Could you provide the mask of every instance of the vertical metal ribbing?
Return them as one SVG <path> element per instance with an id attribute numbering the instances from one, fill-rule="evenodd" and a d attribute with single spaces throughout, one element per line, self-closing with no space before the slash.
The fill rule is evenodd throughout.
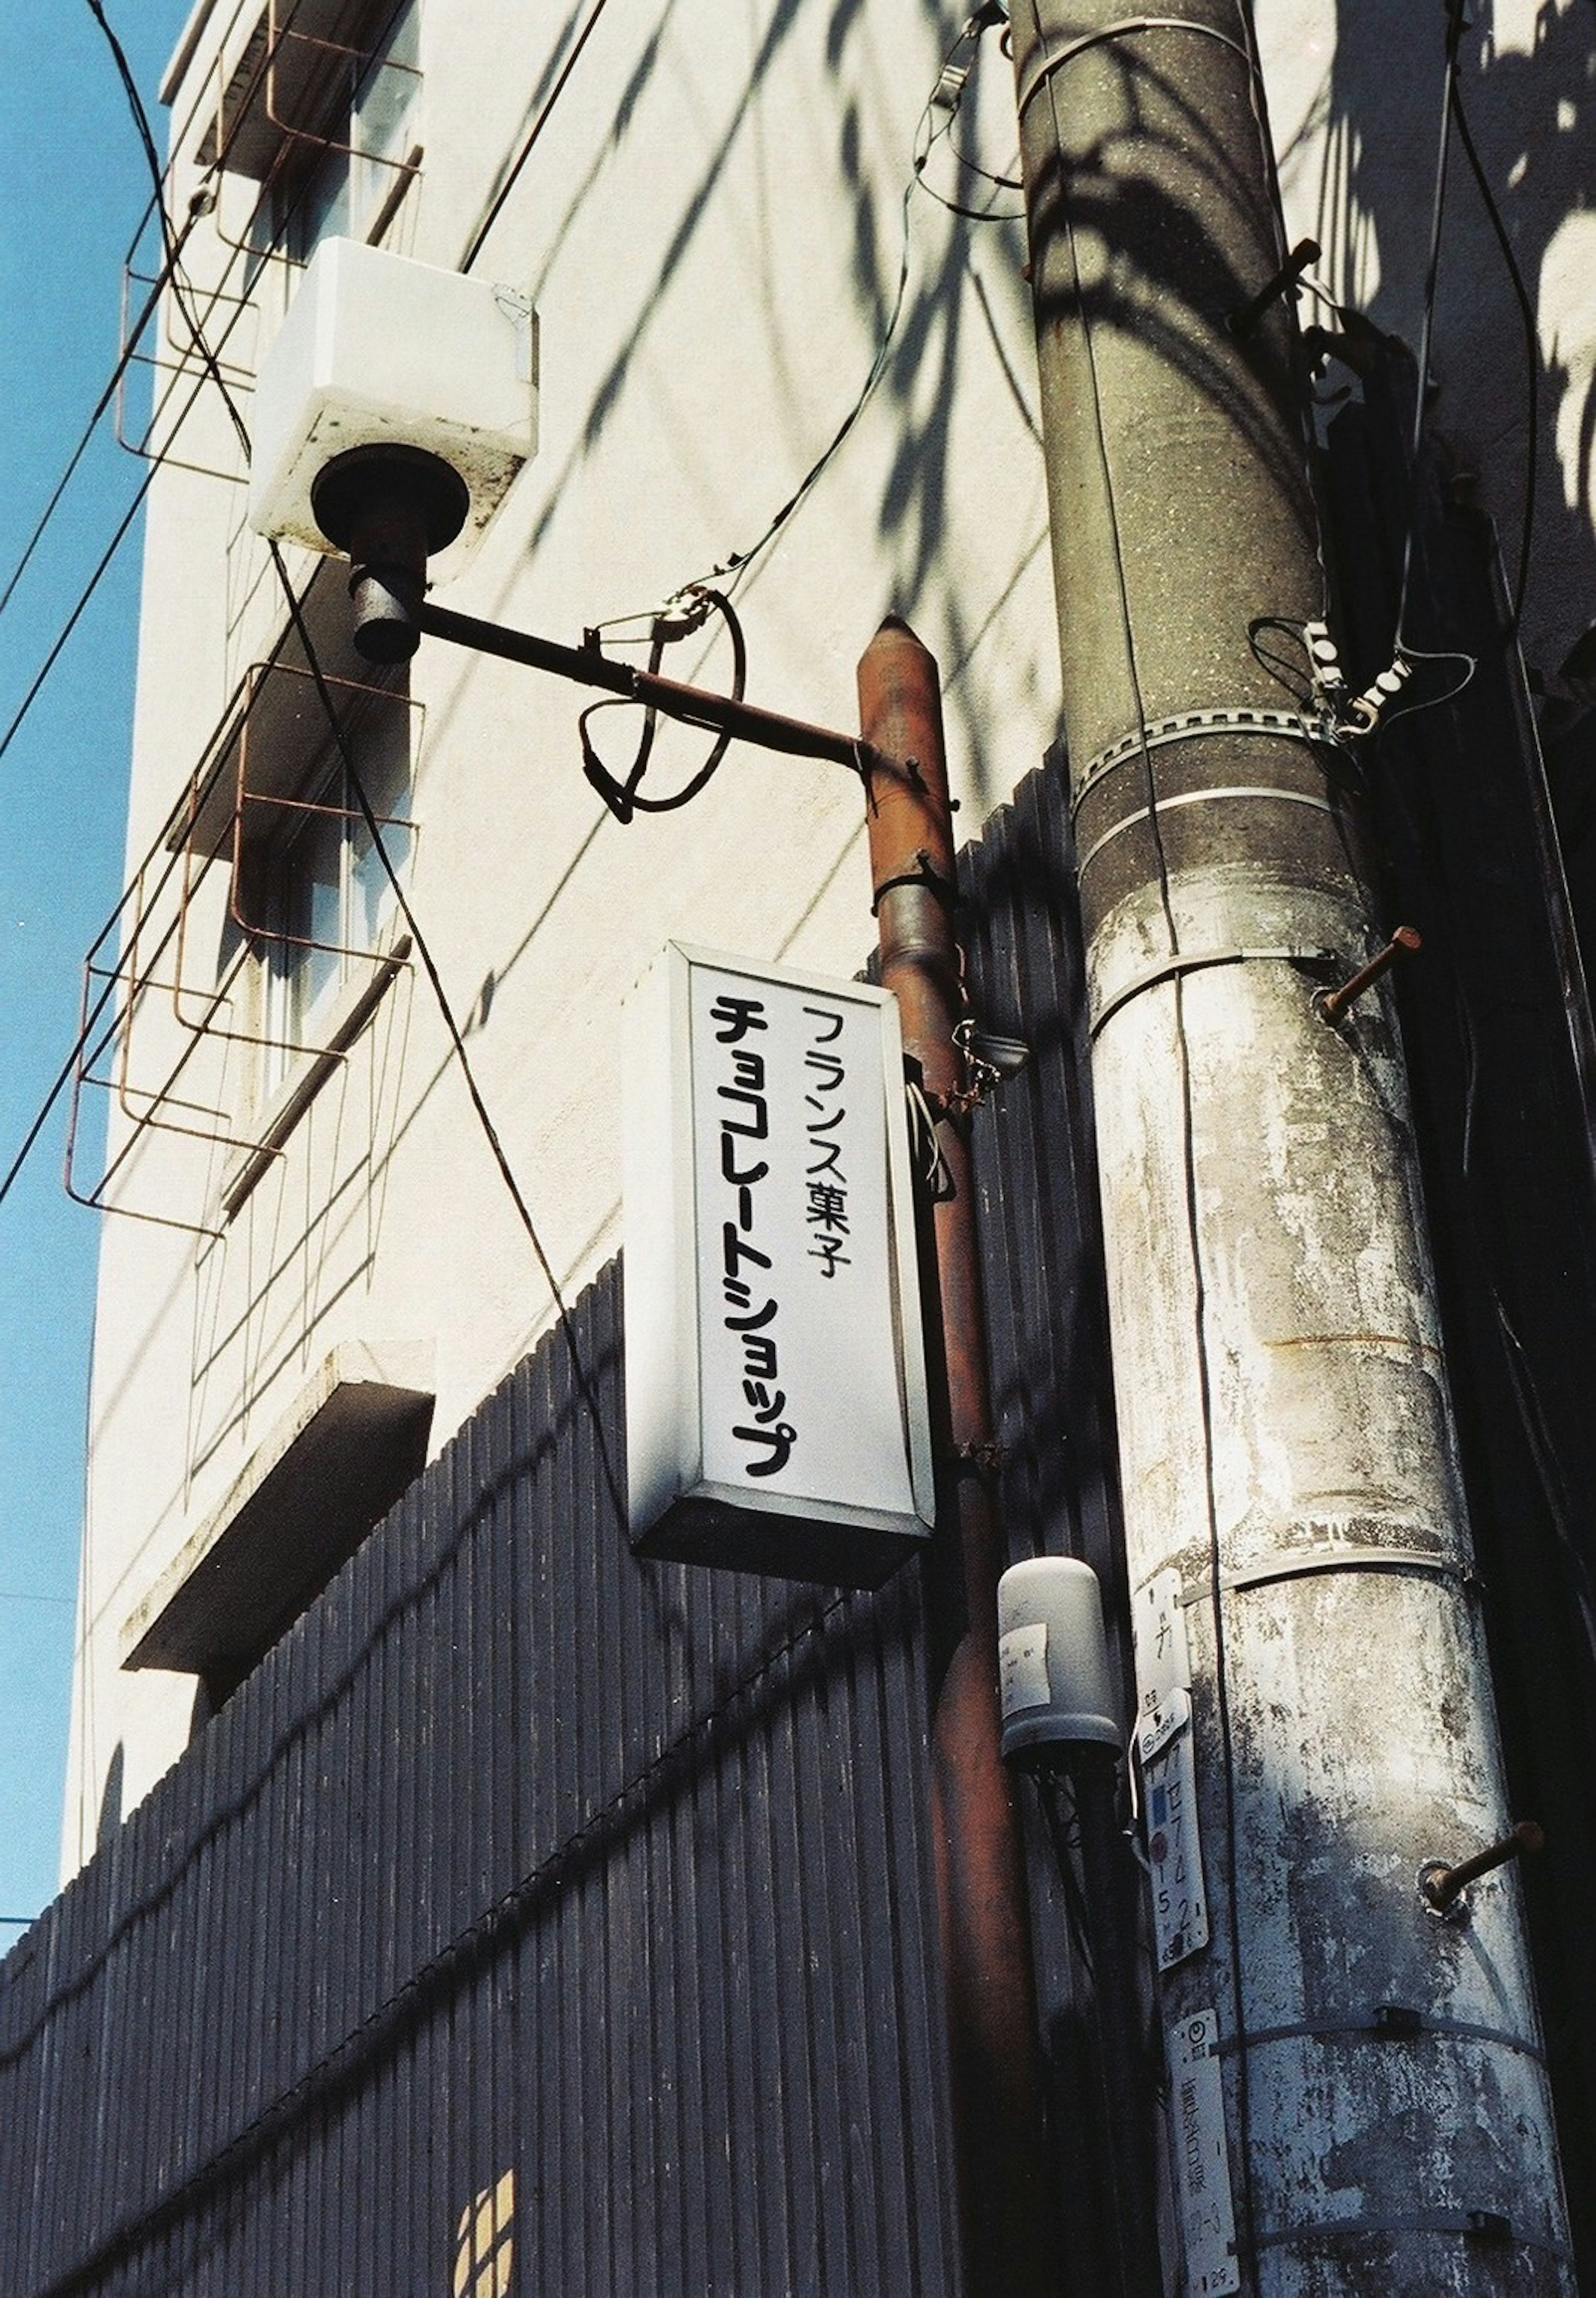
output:
<path id="1" fill-rule="evenodd" d="M 1393 1009 L 1383 986 L 1332 1027 L 1313 1010 L 1311 962 L 1325 952 L 1348 973 L 1383 940 L 1350 811 L 1312 747 L 1242 728 L 1154 745 L 1147 731 L 1184 712 L 1278 710 L 1286 700 L 1248 643 L 1253 617 L 1302 622 L 1323 604 L 1283 306 L 1244 340 L 1225 326 L 1278 267 L 1280 242 L 1248 18 L 1234 0 L 1199 0 L 1134 21 L 1101 0 L 1021 0 L 1013 11 L 1063 676 L 1096 1036 L 1093 1071 L 1131 1583 L 1175 1574 L 1191 1641 L 1199 1807 L 1212 1938 L 1164 1973 L 1166 2022 L 1218 2013 L 1243 2289 L 1349 2294 L 1567 2290 L 1565 2221 L 1516 1885 L 1481 1886 L 1468 1926 L 1443 1927 L 1419 1903 L 1414 1873 L 1441 1843 L 1458 1856 L 1506 1826 L 1491 1689 L 1468 1581 L 1470 1555 Z M 1383 2004 L 1418 2022 L 1399 2041 Z"/>

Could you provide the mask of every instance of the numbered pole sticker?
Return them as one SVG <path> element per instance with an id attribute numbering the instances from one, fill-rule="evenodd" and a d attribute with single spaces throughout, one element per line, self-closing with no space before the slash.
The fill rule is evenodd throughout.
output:
<path id="1" fill-rule="evenodd" d="M 1190 1685 L 1191 1667 L 1179 1572 L 1171 1568 L 1157 1574 L 1137 1592 L 1132 1611 L 1137 1673 L 1142 1718 L 1162 1705 L 1172 1690 Z"/>
<path id="2" fill-rule="evenodd" d="M 1164 1716 L 1148 1720 L 1138 1742 L 1142 1761 L 1157 1965 L 1169 1970 L 1208 1944 L 1210 1925 L 1203 1878 L 1189 1694 L 1171 1696 Z M 1150 1740 L 1154 1747 L 1150 1758 L 1146 1749 Z"/>
<path id="3" fill-rule="evenodd" d="M 1173 2153 L 1186 2252 L 1186 2287 L 1194 2298 L 1225 2298 L 1242 2287 L 1236 2241 L 1216 2012 L 1206 2009 L 1188 2015 L 1171 2032 L 1170 2044 Z"/>
<path id="4" fill-rule="evenodd" d="M 1048 1631 L 1046 1621 L 1018 1626 L 1002 1636 L 998 1645 L 1002 1713 L 1006 1717 L 1024 1708 L 1050 1705 L 1052 1694 L 1047 1666 Z"/>

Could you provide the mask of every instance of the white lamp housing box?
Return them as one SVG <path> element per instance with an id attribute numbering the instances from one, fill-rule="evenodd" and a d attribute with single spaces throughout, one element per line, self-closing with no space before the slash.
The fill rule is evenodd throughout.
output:
<path id="1" fill-rule="evenodd" d="M 351 448 L 400 442 L 437 455 L 460 475 L 471 503 L 460 537 L 432 562 L 434 579 L 457 573 L 474 550 L 518 471 L 536 450 L 536 317 L 522 292 L 334 237 L 318 245 L 258 374 L 248 517 L 255 533 L 330 553 L 335 548 L 317 526 L 311 506 L 312 484 L 328 463 Z"/>

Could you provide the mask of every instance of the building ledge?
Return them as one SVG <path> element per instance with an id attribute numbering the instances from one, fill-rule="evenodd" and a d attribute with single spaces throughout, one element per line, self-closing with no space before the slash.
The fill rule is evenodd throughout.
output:
<path id="1" fill-rule="evenodd" d="M 336 1348 L 252 1458 L 219 1508 L 199 1527 L 123 1624 L 120 1663 L 127 1669 L 155 1668 L 191 1673 L 228 1689 L 252 1669 L 328 1583 L 424 1467 L 434 1403 L 431 1391 L 391 1377 L 360 1343 Z"/>

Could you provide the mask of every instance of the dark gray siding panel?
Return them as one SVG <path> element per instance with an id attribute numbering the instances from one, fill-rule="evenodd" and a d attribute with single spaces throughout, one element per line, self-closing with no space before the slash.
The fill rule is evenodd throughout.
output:
<path id="1" fill-rule="evenodd" d="M 516 2171 L 517 2290 L 573 2294 L 944 2292 L 955 2287 L 923 1793 L 925 1724 L 914 1580 L 861 1600 L 633 1561 L 617 1522 L 589 1404 L 558 1335 L 489 1403 L 7 1963 L 0 2002 L 0 2178 L 8 2292 L 447 2290 L 459 2219 L 475 2195 Z M 572 1327 L 614 1451 L 619 1425 L 619 1275 L 612 1269 L 577 1306 Z"/>
<path id="2" fill-rule="evenodd" d="M 958 2298 L 928 1806 L 927 1661 L 918 1571 L 859 1596 L 633 1558 L 624 1535 L 621 1272 L 613 1267 L 465 1428 L 0 1971 L 0 2276 L 7 2297 L 295 2298 L 450 2290 L 462 2212 L 512 2170 L 517 2298 Z M 1034 1068 L 976 1120 L 1006 1492 L 1017 1554 L 1051 1544 L 1089 1556 L 1114 1585 L 1106 1394 L 1063 802 L 1053 773 L 1036 776 L 964 860 L 972 977 L 985 1017 L 1034 1043 Z M 1079 2161 L 1103 2062 L 1101 2024 L 1039 1859 L 1038 1937 L 1064 2161 Z M 1120 2288 L 1102 2228 L 1087 2212 L 1065 2231 L 1068 2287 L 1101 2298 Z"/>

